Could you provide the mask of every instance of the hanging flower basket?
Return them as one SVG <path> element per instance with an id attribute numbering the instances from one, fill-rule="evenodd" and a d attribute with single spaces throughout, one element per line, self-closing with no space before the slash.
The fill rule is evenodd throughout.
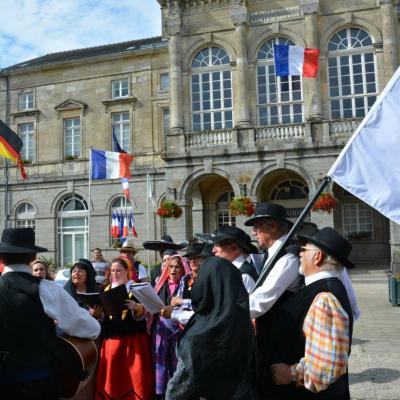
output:
<path id="1" fill-rule="evenodd" d="M 314 204 L 312 211 L 317 212 L 319 212 L 331 214 L 334 208 L 337 204 L 337 200 L 334 198 L 332 194 L 323 191 Z"/>
<path id="2" fill-rule="evenodd" d="M 234 216 L 244 215 L 245 216 L 251 216 L 254 212 L 254 205 L 252 201 L 249 197 L 245 196 L 240 196 L 242 197 L 234 197 L 230 203 L 229 205 L 231 214 Z"/>
<path id="3" fill-rule="evenodd" d="M 177 219 L 178 218 L 182 215 L 182 208 L 177 205 L 174 201 L 164 200 L 161 203 L 160 207 L 156 210 L 157 215 L 164 219 L 173 218 Z"/>

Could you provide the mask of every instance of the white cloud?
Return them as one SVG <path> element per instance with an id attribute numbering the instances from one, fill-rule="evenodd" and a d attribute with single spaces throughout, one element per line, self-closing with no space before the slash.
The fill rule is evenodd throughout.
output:
<path id="1" fill-rule="evenodd" d="M 161 14 L 159 5 L 156 0 L 41 0 L 0 0 L 2 12 L 2 23 L 0 27 L 0 46 L 3 50 L 0 54 L 0 67 L 5 67 L 50 53 L 79 48 L 114 43 L 161 35 Z"/>

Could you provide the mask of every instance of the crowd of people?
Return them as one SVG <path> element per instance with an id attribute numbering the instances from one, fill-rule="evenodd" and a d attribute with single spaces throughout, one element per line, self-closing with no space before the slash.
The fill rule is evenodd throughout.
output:
<path id="1" fill-rule="evenodd" d="M 45 262 L 37 258 L 37 254 L 48 250 L 35 244 L 34 230 L 27 228 L 8 228 L 3 231 L 0 243 L 0 261 L 5 264 L 0 280 L 0 394 L 4 400 L 54 400 L 61 397 L 55 367 L 60 357 L 55 349 L 57 335 L 64 334 L 96 341 L 99 357 L 97 368 L 87 379 L 84 388 L 74 399 L 101 400 L 127 399 L 136 400 L 233 400 L 350 399 L 347 367 L 351 346 L 353 322 L 360 316 L 355 296 L 346 268 L 354 268 L 349 258 L 351 247 L 348 241 L 332 228 L 327 227 L 320 229 L 313 223 L 305 222 L 297 229 L 293 238 L 286 240 L 293 222 L 287 218 L 285 207 L 270 203 L 259 203 L 245 225 L 250 226 L 259 248 L 252 243 L 251 237 L 238 227 L 223 226 L 211 233 L 194 234 L 196 240 L 187 246 L 174 242 L 169 235 L 160 240 L 143 242 L 144 249 L 158 251 L 162 262 L 149 272 L 136 258 L 137 249 L 131 239 L 127 239 L 109 264 L 99 248 L 93 249 L 93 261 L 81 258 L 75 261 L 70 270 L 70 277 L 64 288 L 53 281 Z M 112 293 L 125 286 L 127 292 L 123 308 L 112 314 L 99 305 L 89 305 L 82 295 L 92 293 Z M 163 304 L 160 312 L 150 313 L 131 291 L 131 286 L 146 284 L 151 285 Z"/>

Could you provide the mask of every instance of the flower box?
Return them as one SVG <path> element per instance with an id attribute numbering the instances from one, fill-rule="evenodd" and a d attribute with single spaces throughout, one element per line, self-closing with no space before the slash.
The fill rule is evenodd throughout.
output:
<path id="1" fill-rule="evenodd" d="M 164 200 L 163 202 L 162 200 L 160 207 L 156 210 L 157 215 L 164 219 L 172 218 L 176 219 L 180 217 L 182 214 L 182 208 L 177 205 L 174 201 Z"/>
<path id="2" fill-rule="evenodd" d="M 392 306 L 399 306 L 400 304 L 400 276 L 389 276 L 388 280 L 389 290 L 389 302 L 390 302 Z"/>
<path id="3" fill-rule="evenodd" d="M 337 200 L 334 198 L 332 194 L 323 191 L 314 204 L 312 208 L 313 213 L 314 212 L 319 212 L 331 214 L 334 208 L 337 204 Z"/>
<path id="4" fill-rule="evenodd" d="M 254 205 L 252 201 L 249 197 L 245 196 L 241 196 L 239 197 L 234 197 L 230 203 L 229 205 L 230 211 L 233 216 L 238 216 L 240 215 L 249 216 L 253 215 L 254 211 Z"/>

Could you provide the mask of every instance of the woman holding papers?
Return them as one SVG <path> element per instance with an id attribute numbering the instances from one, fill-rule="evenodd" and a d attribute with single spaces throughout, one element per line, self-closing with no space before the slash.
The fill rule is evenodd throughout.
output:
<path id="1" fill-rule="evenodd" d="M 150 338 L 146 330 L 146 315 L 143 306 L 136 302 L 132 294 L 127 294 L 126 307 L 120 316 L 113 317 L 105 316 L 102 325 L 103 343 L 100 354 L 97 382 L 97 392 L 96 399 L 116 399 L 151 400 L 153 395 L 153 377 Z M 105 291 L 118 286 L 125 285 L 128 293 L 130 287 L 138 278 L 129 257 L 119 256 L 113 260 L 111 267 L 111 284 L 106 287 Z"/>
<path id="2" fill-rule="evenodd" d="M 165 319 L 159 315 L 156 315 L 152 325 L 153 337 L 153 348 L 155 364 L 156 395 L 158 399 L 163 399 L 166 391 L 166 387 L 175 370 L 177 362 L 176 354 L 176 346 L 180 331 L 179 324 L 170 320 Z M 190 274 L 190 269 L 185 259 L 176 254 L 170 257 L 155 287 L 155 290 L 165 305 L 169 305 L 173 296 L 182 295 L 178 292 L 189 288 L 180 286 L 180 283 L 186 274 Z"/>

